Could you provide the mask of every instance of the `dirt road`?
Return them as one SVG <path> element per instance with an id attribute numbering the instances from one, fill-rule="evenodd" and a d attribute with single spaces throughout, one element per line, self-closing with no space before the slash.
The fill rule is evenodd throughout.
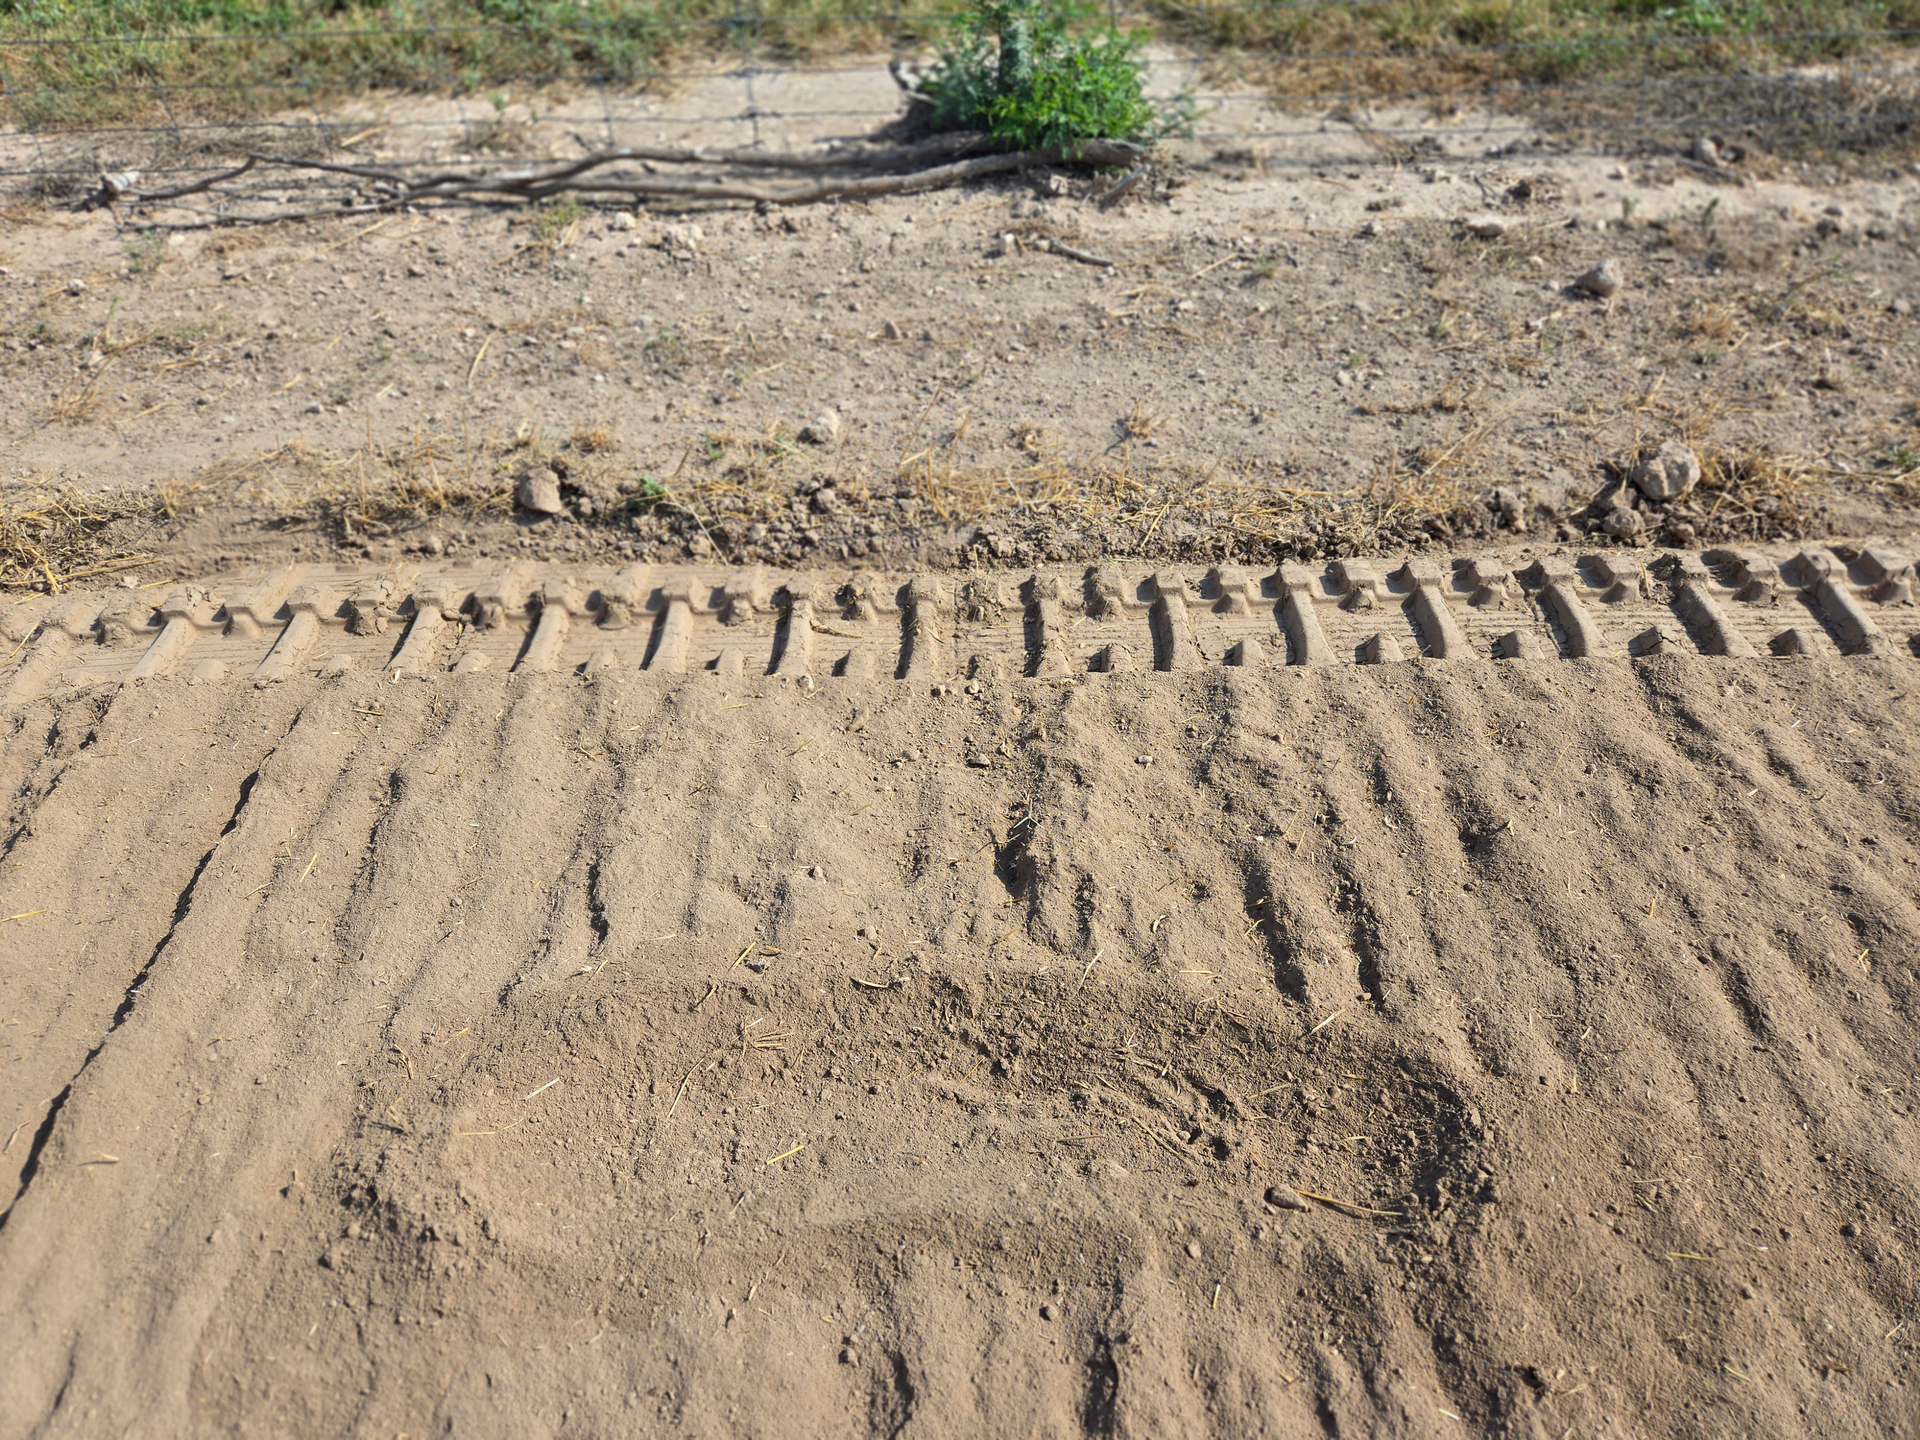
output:
<path id="1" fill-rule="evenodd" d="M 0 1225 L 0 1432 L 9 1435 L 1834 1435 L 1913 1429 L 1914 1176 L 1919 630 L 1903 555 L 1846 546 L 1619 563 L 1617 550 L 1245 570 L 1102 568 L 930 575 L 627 569 L 237 568 L 142 614 L 126 590 L 30 598 L 12 611 L 1 871 L 6 1215 Z"/>

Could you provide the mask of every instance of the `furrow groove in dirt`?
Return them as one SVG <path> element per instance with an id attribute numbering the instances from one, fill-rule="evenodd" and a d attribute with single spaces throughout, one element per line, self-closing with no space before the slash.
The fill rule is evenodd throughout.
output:
<path id="1" fill-rule="evenodd" d="M 437 590 L 446 624 L 428 665 L 394 676 L 424 584 L 391 590 L 387 634 L 355 635 L 324 607 L 285 609 L 297 585 L 242 576 L 167 677 L 98 668 L 15 687 L 8 763 L 33 812 L 0 864 L 7 988 L 5 1121 L 28 1158 L 0 1239 L 0 1434 L 512 1434 L 817 1433 L 1304 1434 L 1554 1433 L 1898 1433 L 1915 1423 L 1903 1321 L 1916 1304 L 1913 1034 L 1920 899 L 1913 611 L 1862 571 L 1861 549 L 1823 573 L 1803 558 L 1712 560 L 1703 587 L 1754 652 L 1702 645 L 1669 579 L 1581 580 L 1590 623 L 1610 639 L 1669 625 L 1661 644 L 1544 664 L 1495 660 L 1492 636 L 1537 624 L 1544 656 L 1568 653 L 1549 606 L 1484 622 L 1461 585 L 1383 572 L 1359 627 L 1331 569 L 1311 610 L 1348 656 L 1401 616 L 1404 663 L 1288 666 L 1283 585 L 1238 615 L 1202 578 L 1125 576 L 1116 616 L 1093 604 L 1110 578 L 954 577 L 934 664 L 908 624 L 843 589 L 772 576 L 733 669 L 722 604 L 671 578 L 631 586 L 619 628 L 616 577 L 575 576 L 564 644 L 504 587 Z M 303 656 L 269 683 L 178 684 L 217 649 L 247 681 L 294 635 Z M 1420 658 L 1422 593 L 1489 663 Z M 1843 643 L 1810 575 L 1849 591 L 1884 643 Z M 840 679 L 823 660 L 835 632 L 894 638 Z M 819 642 L 793 684 L 779 659 L 796 610 Z M 1819 625 L 1828 643 L 1783 656 L 1763 632 Z M 1240 643 L 1273 650 L 1270 667 L 1219 663 Z M 50 785 L 47 736 L 79 730 Z M 365 666 L 333 666 L 324 650 L 366 642 Z M 1142 673 L 1087 668 L 1129 645 Z"/>
<path id="2" fill-rule="evenodd" d="M 243 780 L 233 814 L 212 848 L 204 854 L 176 899 L 172 911 L 172 923 L 126 987 L 101 1036 L 84 1054 L 74 1075 L 51 1102 L 22 1163 L 13 1199 L 5 1211 L 0 1211 L 0 1231 L 4 1230 L 13 1206 L 31 1183 L 38 1170 L 40 1155 L 74 1086 L 114 1033 L 132 1014 L 141 992 L 190 905 L 193 892 L 218 849 L 219 839 L 224 839 L 238 823 L 259 774 L 257 770 Z"/>

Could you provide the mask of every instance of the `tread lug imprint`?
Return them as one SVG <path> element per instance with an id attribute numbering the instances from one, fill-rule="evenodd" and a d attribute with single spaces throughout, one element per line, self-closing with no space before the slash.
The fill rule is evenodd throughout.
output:
<path id="1" fill-rule="evenodd" d="M 0 610 L 10 647 L 0 686 L 9 705 L 107 683 L 278 684 L 368 670 L 393 683 L 476 671 L 595 679 L 703 674 L 724 682 L 776 677 L 797 683 L 1057 679 L 1132 671 L 1174 673 L 1223 668 L 1583 660 L 1699 655 L 1745 661 L 1920 655 L 1914 560 L 1883 544 L 1831 544 L 1778 553 L 1748 548 L 1695 552 L 1557 549 L 1499 556 L 1338 559 L 1328 564 L 1154 566 L 1119 562 L 1009 574 L 936 575 L 632 565 L 561 570 L 520 562 L 498 569 L 427 564 L 412 572 L 317 564 L 254 569 L 177 587 L 156 603 L 123 590 L 27 597 Z"/>

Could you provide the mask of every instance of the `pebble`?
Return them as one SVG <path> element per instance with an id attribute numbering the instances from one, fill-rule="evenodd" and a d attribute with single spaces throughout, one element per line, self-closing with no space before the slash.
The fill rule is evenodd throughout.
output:
<path id="1" fill-rule="evenodd" d="M 1197 1260 L 1202 1257 L 1202 1248 L 1198 1240 L 1190 1240 L 1185 1247 L 1185 1251 L 1189 1258 Z"/>
<path id="2" fill-rule="evenodd" d="M 1711 138 L 1703 135 L 1695 138 L 1690 149 L 1691 158 L 1703 164 L 1717 166 L 1722 163 L 1718 147 Z"/>
<path id="3" fill-rule="evenodd" d="M 1579 290 L 1603 299 L 1613 297 L 1621 289 L 1621 283 L 1609 260 L 1604 260 L 1575 279 L 1574 286 Z"/>
<path id="4" fill-rule="evenodd" d="M 1055 1306 L 1050 1303 L 1043 1303 L 1039 1308 L 1040 1318 L 1045 1321 L 1052 1321 L 1057 1318 L 1058 1311 Z"/>
<path id="5" fill-rule="evenodd" d="M 76 278 L 68 281 L 66 288 L 67 293 L 71 296 L 78 296 L 84 293 L 88 288 L 85 282 Z"/>
<path id="6" fill-rule="evenodd" d="M 1632 468 L 1630 478 L 1647 500 L 1665 502 L 1686 494 L 1701 478 L 1701 466 L 1698 457 L 1691 448 L 1679 442 L 1670 440 L 1662 443 L 1654 453 Z"/>
<path id="7" fill-rule="evenodd" d="M 1305 1212 L 1310 1208 L 1308 1202 L 1290 1187 L 1277 1184 L 1268 1188 L 1265 1193 L 1266 1203 L 1282 1210 Z"/>
<path id="8" fill-rule="evenodd" d="M 1475 237 L 1488 240 L 1497 239 L 1505 235 L 1508 228 L 1506 221 L 1495 215 L 1482 215 L 1469 218 L 1465 223 L 1466 229 Z"/>
<path id="9" fill-rule="evenodd" d="M 799 438 L 802 442 L 825 446 L 837 442 L 842 434 L 843 423 L 835 408 L 829 407 L 820 412 L 811 422 L 800 431 Z"/>
<path id="10" fill-rule="evenodd" d="M 1151 767 L 1155 762 L 1153 755 L 1143 754 L 1136 757 L 1136 763 L 1144 767 Z"/>
<path id="11" fill-rule="evenodd" d="M 1860 1228 L 1854 1221 L 1841 1224 L 1840 1233 L 1843 1237 L 1851 1239 L 1860 1236 Z"/>
<path id="12" fill-rule="evenodd" d="M 559 513 L 563 508 L 557 475 L 550 468 L 542 467 L 521 475 L 516 488 L 516 502 L 520 507 L 536 513 L 549 515 Z"/>
<path id="13" fill-rule="evenodd" d="M 1641 528 L 1641 519 L 1638 513 L 1630 509 L 1614 509 L 1609 512 L 1602 523 L 1602 529 L 1610 536 L 1621 538 L 1637 534 Z"/>

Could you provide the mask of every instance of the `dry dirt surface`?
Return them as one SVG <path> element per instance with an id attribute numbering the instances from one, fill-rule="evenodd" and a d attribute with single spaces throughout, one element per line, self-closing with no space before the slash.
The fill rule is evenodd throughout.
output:
<path id="1" fill-rule="evenodd" d="M 1544 548 L 1441 562 L 900 573 L 245 566 L 155 602 L 123 589 L 25 598 L 10 607 L 0 884 L 6 1209 L 0 1227 L 0 1428 L 7 1436 L 1902 1435 L 1915 1429 L 1915 954 L 1920 935 L 1920 625 L 1909 558 L 1882 545 L 1662 554 Z"/>
<path id="2" fill-rule="evenodd" d="M 1919 178 L 1891 163 L 1841 172 L 1748 149 L 1737 163 L 1706 167 L 1682 154 L 1561 155 L 1514 121 L 1379 115 L 1405 142 L 1331 120 L 1290 142 L 1213 137 L 1174 148 L 1163 171 L 1103 208 L 1113 177 L 1049 171 L 968 189 L 778 212 L 456 207 L 371 218 L 214 231 L 187 210 L 33 212 L 0 246 L 0 426 L 12 488 L 164 492 L 174 568 L 140 577 L 198 579 L 236 559 L 399 558 L 431 541 L 472 556 L 954 567 L 972 558 L 1016 565 L 1140 555 L 1183 560 L 1330 558 L 1522 533 L 1566 541 L 1599 532 L 1591 501 L 1645 448 L 1683 440 L 1705 464 L 1702 487 L 1671 505 L 1646 504 L 1610 542 L 1682 546 L 1909 533 L 1920 483 Z M 515 482 L 545 472 L 559 487 L 550 512 L 508 517 Z M 1620 283 L 1605 299 L 1575 284 L 1603 261 Z M 689 136 L 640 128 L 621 139 L 680 143 Z"/>
<path id="3" fill-rule="evenodd" d="M 1106 209 L 1084 174 L 786 214 L 448 211 L 241 231 L 160 231 L 193 216 L 30 211 L 0 241 L 0 797 L 0 1439 L 1178 1436 L 1815 1437 L 1918 1432 L 1914 1024 L 1920 1016 L 1920 609 L 1915 608 L 1915 177 L 1774 160 L 1556 156 L 1510 124 L 1466 145 L 1457 115 L 1444 143 L 1330 119 L 1295 153 L 1215 136 Z M 1623 282 L 1609 299 L 1573 285 L 1603 259 Z"/>

